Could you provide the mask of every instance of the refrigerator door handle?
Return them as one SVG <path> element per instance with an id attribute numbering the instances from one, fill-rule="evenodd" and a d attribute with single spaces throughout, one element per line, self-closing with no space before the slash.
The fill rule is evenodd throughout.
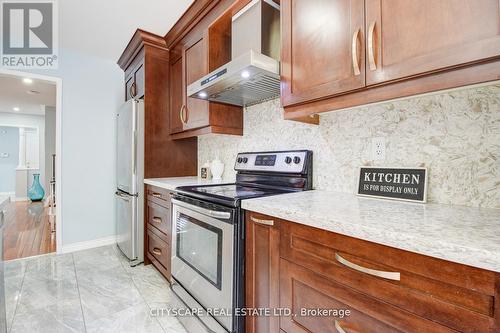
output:
<path id="1" fill-rule="evenodd" d="M 135 129 L 133 132 L 133 138 L 132 156 L 133 156 L 132 163 L 132 167 L 133 177 L 136 178 L 138 170 L 137 169 L 137 143 L 138 137 L 137 132 Z M 136 179 L 135 182 L 137 181 Z"/>
<path id="2" fill-rule="evenodd" d="M 117 197 L 125 201 L 130 202 L 130 197 L 134 197 L 134 195 L 127 195 L 121 192 L 117 191 L 116 190 L 115 194 Z"/>
<path id="3" fill-rule="evenodd" d="M 132 112 L 132 134 L 133 138 L 132 151 L 132 169 L 134 179 L 136 177 L 137 173 L 137 142 L 138 138 L 137 134 L 138 124 L 138 102 L 134 100 L 132 104 L 133 105 Z M 135 179 L 133 180 L 136 181 Z"/>

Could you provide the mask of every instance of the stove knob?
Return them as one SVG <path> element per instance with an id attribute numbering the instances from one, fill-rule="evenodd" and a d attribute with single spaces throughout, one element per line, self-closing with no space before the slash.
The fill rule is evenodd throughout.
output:
<path id="1" fill-rule="evenodd" d="M 290 164 L 292 162 L 292 158 L 288 156 L 285 158 L 285 162 L 286 164 Z"/>
<path id="2" fill-rule="evenodd" d="M 242 163 L 243 159 L 240 157 L 237 158 L 237 163 Z"/>
<path id="3" fill-rule="evenodd" d="M 243 158 L 243 163 L 247 163 L 248 162 L 248 158 L 246 157 Z"/>
<path id="4" fill-rule="evenodd" d="M 301 158 L 297 156 L 296 155 L 293 159 L 293 161 L 295 164 L 299 164 L 301 162 Z"/>

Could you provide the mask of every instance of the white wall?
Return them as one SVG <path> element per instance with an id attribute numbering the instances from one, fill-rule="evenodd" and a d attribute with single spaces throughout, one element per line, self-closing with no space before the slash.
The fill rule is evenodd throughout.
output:
<path id="1" fill-rule="evenodd" d="M 15 180 L 16 178 L 16 169 L 18 165 L 19 149 L 19 129 L 16 127 L 8 127 L 0 125 L 0 154 L 7 154 L 4 156 L 0 156 L 0 193 L 11 193 L 15 192 L 16 186 Z"/>
<path id="2" fill-rule="evenodd" d="M 43 70 L 33 71 L 39 74 L 62 78 L 62 110 L 57 110 L 60 114 L 62 125 L 61 179 L 62 185 L 62 242 L 64 246 L 77 242 L 93 240 L 115 235 L 114 191 L 115 185 L 115 112 L 124 100 L 123 90 L 123 73 L 114 61 L 76 53 L 67 49 L 60 49 L 58 70 Z"/>
<path id="3" fill-rule="evenodd" d="M 56 154 L 56 111 L 55 107 L 47 107 L 46 105 L 45 110 L 45 154 L 43 157 L 45 160 L 45 170 L 46 192 L 48 196 L 50 189 L 50 183 L 52 176 L 52 154 Z"/>
<path id="4" fill-rule="evenodd" d="M 39 147 L 39 167 L 37 171 L 40 173 L 40 181 L 45 190 L 46 189 L 45 170 L 45 161 L 43 157 L 45 153 L 45 118 L 44 116 L 7 113 L 0 112 L 0 125 L 4 126 L 25 127 L 29 127 L 38 129 Z M 30 186 L 32 182 L 32 179 L 29 179 L 28 186 Z"/>
<path id="5" fill-rule="evenodd" d="M 233 167 L 237 152 L 297 149 L 312 149 L 314 154 L 314 188 L 354 193 L 359 175 L 359 167 L 364 165 L 416 167 L 425 165 L 429 171 L 428 201 L 437 203 L 500 208 L 500 84 L 481 87 L 471 87 L 425 96 L 418 96 L 402 100 L 322 114 L 319 126 L 283 120 L 283 112 L 278 99 L 247 108 L 244 115 L 244 136 L 212 135 L 199 137 L 199 165 L 218 156 L 226 164 L 225 177 L 234 180 L 235 174 Z M 386 161 L 373 161 L 371 145 L 373 137 L 384 137 L 386 144 Z"/>

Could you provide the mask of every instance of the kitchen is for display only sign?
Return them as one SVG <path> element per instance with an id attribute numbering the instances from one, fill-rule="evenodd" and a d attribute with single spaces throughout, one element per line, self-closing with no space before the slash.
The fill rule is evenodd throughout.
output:
<path id="1" fill-rule="evenodd" d="M 357 194 L 361 196 L 365 196 L 390 199 L 425 203 L 427 192 L 427 168 L 396 168 L 374 167 L 361 167 L 359 175 L 358 189 Z"/>

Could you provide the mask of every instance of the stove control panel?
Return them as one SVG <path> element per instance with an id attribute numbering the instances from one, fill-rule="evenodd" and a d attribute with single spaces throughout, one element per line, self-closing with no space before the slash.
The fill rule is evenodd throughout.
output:
<path id="1" fill-rule="evenodd" d="M 241 153 L 237 155 L 235 166 L 235 171 L 260 171 L 286 173 L 303 173 L 306 169 L 306 164 L 308 161 L 308 155 L 312 152 L 303 150 L 297 151 L 272 152 L 252 153 Z"/>

